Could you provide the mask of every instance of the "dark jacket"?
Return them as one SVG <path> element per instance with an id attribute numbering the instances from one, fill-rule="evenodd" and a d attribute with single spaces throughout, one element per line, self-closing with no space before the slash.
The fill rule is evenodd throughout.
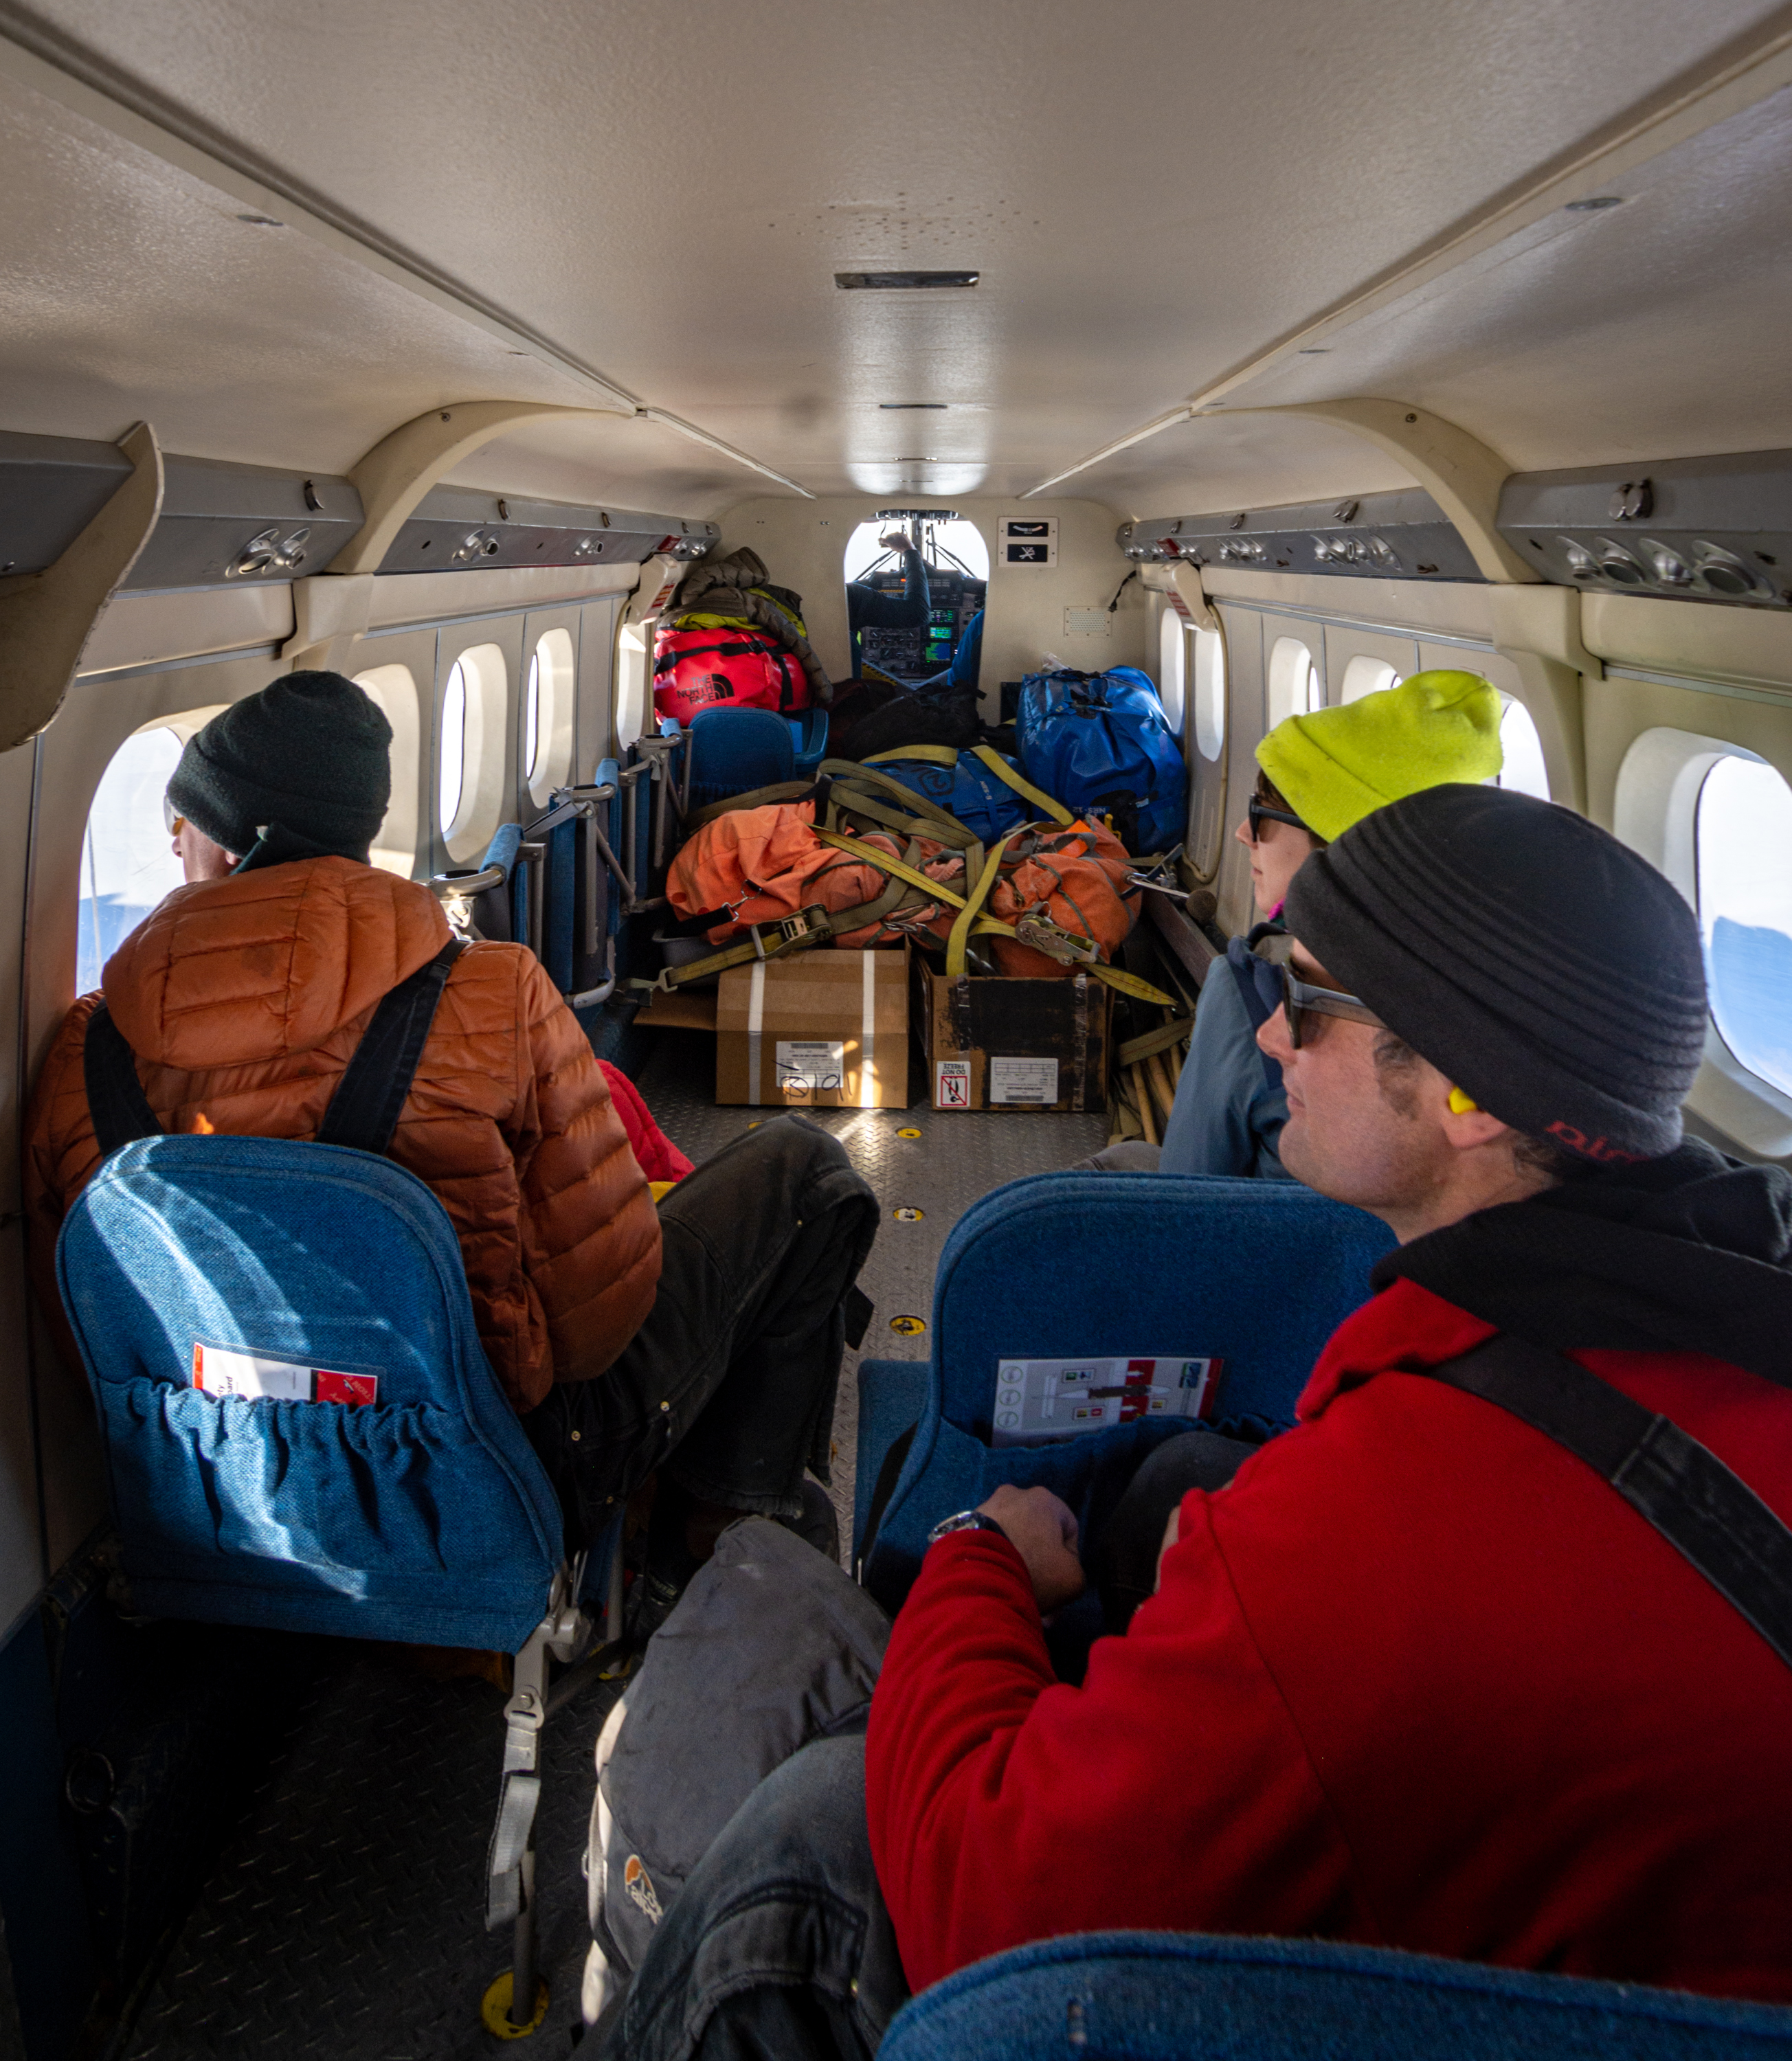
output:
<path id="1" fill-rule="evenodd" d="M 1098 1642 L 1080 1689 L 1056 1682 L 1020 1557 L 999 1535 L 968 1531 L 933 1548 L 894 1628 L 867 1736 L 868 1807 L 873 1853 L 910 1981 L 916 1989 L 978 1958 L 1053 1934 L 1121 1927 L 1323 1936 L 1508 1965 L 1792 2001 L 1792 1669 L 1613 1487 L 1552 1441 L 1491 1404 L 1409 1371 L 1459 1355 L 1501 1327 L 1561 1349 L 1714 1450 L 1786 1520 L 1792 1509 L 1792 1179 L 1689 1143 L 1665 1159 L 1606 1171 L 1429 1235 L 1380 1263 L 1375 1295 L 1330 1339 L 1300 1403 L 1300 1424 L 1246 1461 L 1229 1487 L 1184 1499 L 1178 1540 L 1125 1636 Z"/>

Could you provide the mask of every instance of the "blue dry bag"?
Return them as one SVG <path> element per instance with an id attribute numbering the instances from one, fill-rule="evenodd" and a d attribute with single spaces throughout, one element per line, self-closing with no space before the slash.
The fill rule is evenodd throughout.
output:
<path id="1" fill-rule="evenodd" d="M 1092 675 L 1067 670 L 1029 675 L 1023 681 L 1016 726 L 1020 759 L 1027 776 L 1080 815 L 1113 814 L 1116 834 L 1133 854 L 1168 851 L 1185 836 L 1187 778 L 1185 762 L 1152 681 L 1136 667 L 1120 666 Z"/>
<path id="2" fill-rule="evenodd" d="M 942 747 L 912 746 L 876 755 L 864 763 L 908 787 L 955 818 L 987 846 L 1041 814 L 1042 811 L 1005 782 L 970 750 L 958 753 L 952 764 L 942 763 L 929 754 L 945 755 Z M 1020 776 L 1020 769 L 1005 758 L 1002 762 Z"/>

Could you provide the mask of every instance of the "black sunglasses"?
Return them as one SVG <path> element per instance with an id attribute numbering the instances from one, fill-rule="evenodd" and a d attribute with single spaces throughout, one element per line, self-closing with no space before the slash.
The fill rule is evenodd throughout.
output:
<path id="1" fill-rule="evenodd" d="M 1305 1035 L 1301 1018 L 1305 1012 L 1362 1023 L 1377 1030 L 1388 1027 L 1360 999 L 1347 994 L 1302 982 L 1285 963 L 1282 968 L 1283 1005 L 1288 1024 L 1290 1045 L 1296 1050 L 1301 1049 Z"/>
<path id="2" fill-rule="evenodd" d="M 1288 810 L 1274 807 L 1253 794 L 1248 803 L 1249 834 L 1253 843 L 1259 840 L 1261 823 L 1265 820 L 1284 823 L 1307 831 L 1308 827 L 1298 816 Z"/>

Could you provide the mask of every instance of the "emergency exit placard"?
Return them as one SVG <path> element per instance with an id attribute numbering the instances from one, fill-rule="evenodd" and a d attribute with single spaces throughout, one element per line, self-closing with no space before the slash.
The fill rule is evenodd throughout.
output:
<path id="1" fill-rule="evenodd" d="M 1200 1419 L 1210 1414 L 1224 1361 L 1217 1358 L 1181 1356 L 1002 1361 L 998 1365 L 992 1441 L 996 1447 L 1031 1445 L 1097 1431 L 1147 1416 Z"/>

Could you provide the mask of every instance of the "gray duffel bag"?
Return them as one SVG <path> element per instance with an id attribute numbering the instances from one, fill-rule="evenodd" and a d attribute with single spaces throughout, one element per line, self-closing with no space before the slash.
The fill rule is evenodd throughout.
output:
<path id="1" fill-rule="evenodd" d="M 584 2022 L 591 2025 L 643 1957 L 655 1927 L 712 1842 L 763 1778 L 812 1740 L 862 1728 L 888 1639 L 889 1619 L 838 1566 L 780 1524 L 753 1517 L 730 1526 L 647 1648 L 641 1667 L 603 1727 L 596 1746 L 597 1782 L 586 1857 L 591 1936 L 581 1997 Z"/>

